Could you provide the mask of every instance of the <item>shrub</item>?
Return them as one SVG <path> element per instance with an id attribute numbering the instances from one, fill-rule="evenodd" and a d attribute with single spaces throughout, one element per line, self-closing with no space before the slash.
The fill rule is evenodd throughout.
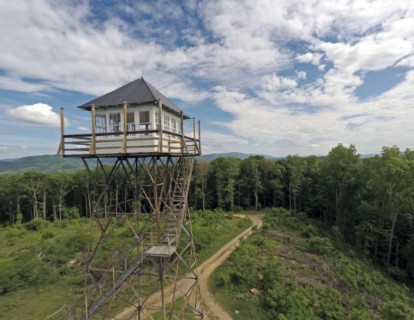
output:
<path id="1" fill-rule="evenodd" d="M 11 226 L 6 228 L 6 234 L 5 232 L 6 237 L 10 237 L 10 238 L 22 235 L 23 231 L 20 227 Z"/>
<path id="2" fill-rule="evenodd" d="M 240 219 L 237 223 L 237 227 L 240 228 L 247 228 L 250 224 L 250 220 L 247 218 L 242 218 L 244 219 Z"/>
<path id="3" fill-rule="evenodd" d="M 230 277 L 228 273 L 226 272 L 222 272 L 221 274 L 216 277 L 215 281 L 217 286 L 220 287 L 224 287 L 230 284 Z"/>
<path id="4" fill-rule="evenodd" d="M 67 228 L 68 224 L 68 222 L 64 220 L 60 221 L 58 221 L 54 222 L 54 225 L 62 229 L 63 229 Z"/>
<path id="5" fill-rule="evenodd" d="M 336 289 L 328 287 L 320 287 L 315 289 L 315 297 L 317 297 L 314 302 L 316 314 L 322 319 L 343 319 L 343 308 L 341 304 L 341 295 Z"/>
<path id="6" fill-rule="evenodd" d="M 64 218 L 69 219 L 78 219 L 80 216 L 79 209 L 75 207 L 71 207 L 69 208 L 64 208 L 63 213 Z"/>
<path id="7" fill-rule="evenodd" d="M 404 304 L 398 301 L 390 301 L 380 306 L 381 313 L 383 317 L 383 319 L 388 320 L 409 320 L 414 318 L 414 315 L 412 311 Z"/>
<path id="8" fill-rule="evenodd" d="M 25 228 L 29 231 L 37 231 L 41 230 L 45 228 L 49 225 L 49 222 L 44 220 L 40 218 L 36 218 L 25 224 Z"/>
<path id="9" fill-rule="evenodd" d="M 56 279 L 56 278 L 47 265 L 42 261 L 36 258 L 35 253 L 26 252 L 12 259 L 2 262 L 0 269 L 0 296 L 9 293 L 16 291 L 17 289 L 44 284 L 53 283 Z"/>
<path id="10" fill-rule="evenodd" d="M 253 244 L 259 247 L 261 247 L 265 245 L 266 238 L 263 236 L 259 234 L 256 234 L 250 238 L 253 240 L 251 240 Z"/>
<path id="11" fill-rule="evenodd" d="M 304 229 L 301 234 L 305 237 L 310 238 L 317 235 L 318 233 L 318 232 L 317 228 L 313 225 L 307 225 Z"/>
<path id="12" fill-rule="evenodd" d="M 320 255 L 325 255 L 329 254 L 333 252 L 334 248 L 329 238 L 316 236 L 314 236 L 310 238 L 310 239 L 306 241 L 304 245 L 304 249 L 309 252 Z"/>
<path id="13" fill-rule="evenodd" d="M 248 243 L 244 242 L 236 249 L 237 255 L 237 259 L 233 258 L 236 256 L 231 256 L 228 262 L 230 266 L 228 273 L 231 285 L 243 285 L 252 286 L 256 285 L 257 275 L 257 260 L 255 257 L 256 247 Z"/>
<path id="14" fill-rule="evenodd" d="M 54 238 L 54 233 L 50 231 L 47 231 L 42 234 L 42 239 L 49 239 Z"/>
<path id="15" fill-rule="evenodd" d="M 306 214 L 301 212 L 295 213 L 292 212 L 283 208 L 273 208 L 266 211 L 266 215 L 264 221 L 264 230 L 277 228 L 282 226 L 292 230 L 304 231 L 309 223 L 309 219 Z"/>
<path id="16" fill-rule="evenodd" d="M 23 218 L 23 214 L 20 212 L 19 211 L 16 215 L 16 224 L 21 225 L 22 223 Z"/>
<path id="17" fill-rule="evenodd" d="M 68 261 L 75 258 L 78 253 L 83 251 L 86 249 L 88 242 L 88 236 L 80 234 L 72 234 L 74 235 L 69 235 L 62 238 L 58 241 L 54 241 L 46 244 L 45 251 L 45 256 L 44 260 L 48 262 L 56 267 L 61 267 L 65 265 Z"/>

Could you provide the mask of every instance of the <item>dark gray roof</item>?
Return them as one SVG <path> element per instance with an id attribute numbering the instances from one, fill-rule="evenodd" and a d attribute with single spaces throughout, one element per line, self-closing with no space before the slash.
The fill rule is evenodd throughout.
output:
<path id="1" fill-rule="evenodd" d="M 176 105 L 162 94 L 149 83 L 142 78 L 139 78 L 113 91 L 79 106 L 80 109 L 91 110 L 93 103 L 96 107 L 115 106 L 119 106 L 126 102 L 130 105 L 137 105 L 155 102 L 161 99 L 164 107 L 166 107 L 179 114 L 181 111 Z"/>

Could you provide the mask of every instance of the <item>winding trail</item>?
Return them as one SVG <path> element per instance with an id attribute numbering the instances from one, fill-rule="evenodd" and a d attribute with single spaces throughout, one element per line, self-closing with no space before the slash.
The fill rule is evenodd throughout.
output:
<path id="1" fill-rule="evenodd" d="M 241 233 L 230 241 L 220 249 L 212 256 L 200 265 L 197 270 L 200 277 L 200 287 L 203 303 L 206 307 L 206 319 L 232 320 L 232 318 L 215 300 L 213 296 L 208 289 L 208 282 L 209 278 L 216 268 L 224 262 L 229 256 L 240 244 L 242 239 L 249 237 L 253 232 L 253 228 L 261 228 L 263 216 L 261 213 L 256 215 L 248 215 L 247 217 L 252 220 L 253 225 Z M 234 216 L 242 218 L 246 217 L 245 215 L 236 215 Z"/>
<path id="2" fill-rule="evenodd" d="M 221 265 L 240 244 L 242 239 L 249 237 L 253 232 L 253 228 L 261 228 L 262 224 L 263 214 L 247 215 L 238 214 L 234 217 L 243 218 L 247 217 L 252 221 L 252 225 L 227 243 L 208 259 L 201 264 L 197 269 L 202 300 L 203 305 L 206 307 L 204 311 L 206 320 L 211 320 L 215 319 L 224 320 L 232 320 L 232 318 L 216 301 L 208 289 L 208 282 L 209 278 L 216 268 Z M 181 290 L 179 291 L 187 291 L 194 282 L 183 279 L 176 284 Z M 161 298 L 160 293 L 156 293 L 147 300 L 147 305 L 155 305 Z M 128 308 L 121 313 L 114 319 L 128 319 L 132 308 Z M 171 294 L 172 287 L 170 286 L 164 290 L 166 296 L 172 295 Z M 147 319 L 148 317 L 144 315 L 142 319 Z"/>

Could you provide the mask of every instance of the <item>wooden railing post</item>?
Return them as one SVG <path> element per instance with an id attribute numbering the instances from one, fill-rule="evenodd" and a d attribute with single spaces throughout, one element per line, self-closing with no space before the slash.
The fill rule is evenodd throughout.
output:
<path id="1" fill-rule="evenodd" d="M 63 157 L 65 154 L 64 136 L 64 108 L 60 108 L 60 117 L 61 135 L 61 139 L 59 148 L 58 152 L 58 156 L 60 153 Z"/>
<path id="2" fill-rule="evenodd" d="M 181 121 L 181 153 L 184 153 L 185 146 L 184 133 L 184 115 L 182 111 L 181 111 L 180 115 Z"/>
<path id="3" fill-rule="evenodd" d="M 127 103 L 128 102 L 124 101 L 123 106 L 123 140 L 122 151 L 123 153 L 127 153 Z"/>
<path id="4" fill-rule="evenodd" d="M 92 119 L 92 134 L 91 149 L 90 153 L 95 154 L 96 154 L 96 108 L 94 104 L 93 103 L 91 107 Z"/>
<path id="5" fill-rule="evenodd" d="M 163 151 L 163 109 L 162 100 L 160 99 L 158 100 L 158 104 L 160 115 L 160 121 L 159 136 L 158 151 L 161 152 Z"/>
<path id="6" fill-rule="evenodd" d="M 193 149 L 194 147 L 193 153 L 196 153 L 197 149 L 196 133 L 196 122 L 194 116 L 193 119 L 193 137 L 194 141 L 193 142 L 194 144 Z"/>

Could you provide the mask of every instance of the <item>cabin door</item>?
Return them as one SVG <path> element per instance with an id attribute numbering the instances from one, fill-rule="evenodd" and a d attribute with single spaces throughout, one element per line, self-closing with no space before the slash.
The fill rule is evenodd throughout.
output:
<path id="1" fill-rule="evenodd" d="M 139 114 L 139 118 L 140 130 L 143 131 L 148 131 L 152 129 L 151 127 L 150 116 L 150 112 L 148 111 L 140 111 Z"/>
<path id="2" fill-rule="evenodd" d="M 127 131 L 131 132 L 132 131 L 136 131 L 135 124 L 135 113 L 133 112 L 128 112 L 127 115 Z"/>

